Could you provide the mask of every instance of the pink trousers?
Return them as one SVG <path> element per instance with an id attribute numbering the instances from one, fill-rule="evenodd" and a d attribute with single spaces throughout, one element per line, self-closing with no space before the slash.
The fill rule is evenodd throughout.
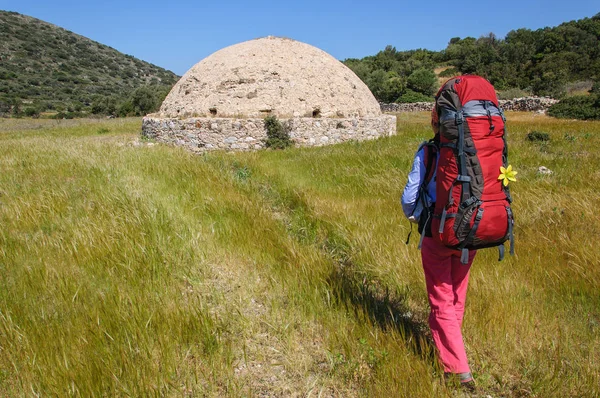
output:
<path id="1" fill-rule="evenodd" d="M 435 344 L 439 352 L 439 356 L 445 372 L 458 373 L 470 372 L 461 331 L 470 267 L 477 251 L 471 251 L 468 264 L 462 264 L 460 260 L 460 251 L 448 248 L 436 242 L 433 238 L 425 237 L 422 244 L 421 252 L 426 284 L 431 311 L 429 318 L 429 323 Z"/>

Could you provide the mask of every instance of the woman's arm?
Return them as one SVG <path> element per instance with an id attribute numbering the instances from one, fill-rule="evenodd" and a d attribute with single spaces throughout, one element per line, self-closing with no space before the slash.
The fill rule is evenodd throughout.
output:
<path id="1" fill-rule="evenodd" d="M 408 180 L 404 189 L 401 200 L 403 211 L 406 217 L 410 219 L 413 214 L 416 204 L 419 188 L 422 183 L 425 176 L 424 157 L 424 150 L 422 145 L 415 155 L 412 168 L 408 175 Z"/>

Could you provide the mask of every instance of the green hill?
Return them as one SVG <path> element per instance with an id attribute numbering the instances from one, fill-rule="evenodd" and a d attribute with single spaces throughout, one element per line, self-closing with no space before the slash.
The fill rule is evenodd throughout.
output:
<path id="1" fill-rule="evenodd" d="M 418 50 L 398 51 L 393 46 L 388 46 L 377 54 L 360 59 L 348 59 L 344 61 L 369 87 L 379 101 L 386 102 L 412 102 L 431 99 L 439 84 L 437 79 L 449 78 L 457 74 L 478 74 L 490 80 L 498 90 L 504 91 L 506 97 L 530 94 L 545 95 L 561 98 L 567 94 L 581 94 L 591 89 L 594 83 L 600 80 L 600 13 L 590 18 L 566 22 L 558 26 L 532 30 L 526 28 L 510 31 L 505 38 L 499 38 L 491 32 L 481 37 L 450 38 L 447 48 L 441 51 Z"/>
<path id="2" fill-rule="evenodd" d="M 79 111 L 99 113 L 136 113 L 141 106 L 156 105 L 157 99 L 151 104 L 136 104 L 133 95 L 135 90 L 149 85 L 157 96 L 164 95 L 179 77 L 170 71 L 121 53 L 117 50 L 38 19 L 12 12 L 0 11 L 0 114 L 14 110 L 23 111 L 32 107 L 39 111 L 50 110 L 75 112 Z"/>

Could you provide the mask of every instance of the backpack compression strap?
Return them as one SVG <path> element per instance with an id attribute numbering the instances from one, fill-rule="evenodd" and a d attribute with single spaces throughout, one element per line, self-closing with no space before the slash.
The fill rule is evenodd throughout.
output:
<path id="1" fill-rule="evenodd" d="M 464 141 L 464 126 L 465 120 L 463 110 L 456 112 L 443 110 L 444 115 L 442 117 L 442 121 L 452 115 L 453 115 L 458 131 L 458 141 L 456 146 L 443 144 L 443 146 L 452 147 L 457 153 L 457 158 L 459 173 L 452 185 L 459 183 L 462 185 L 461 192 L 461 203 L 464 203 L 471 199 L 471 188 L 470 190 L 471 179 L 467 172 L 466 158 L 465 153 L 471 153 L 476 152 L 468 148 L 465 148 Z M 438 233 L 443 233 L 446 218 L 450 215 L 447 214 L 447 207 L 445 207 L 442 212 Z M 452 187 L 449 191 L 448 205 L 452 205 L 454 203 L 454 199 L 452 195 L 453 192 Z"/>
<path id="2" fill-rule="evenodd" d="M 509 226 L 508 224 L 509 234 L 509 241 L 510 247 L 509 252 L 512 257 L 514 254 L 514 216 L 510 207 L 506 208 L 509 220 Z M 503 154 L 503 166 L 506 167 L 508 166 L 508 149 L 506 135 L 507 135 L 506 122 L 506 118 L 502 110 L 500 110 L 500 115 L 504 123 L 504 133 L 502 137 L 504 143 Z M 512 197 L 510 193 L 510 187 L 502 185 L 507 198 L 509 205 L 512 203 Z M 501 246 L 503 247 L 499 248 L 500 252 L 499 261 L 503 260 L 504 254 L 504 245 Z"/>

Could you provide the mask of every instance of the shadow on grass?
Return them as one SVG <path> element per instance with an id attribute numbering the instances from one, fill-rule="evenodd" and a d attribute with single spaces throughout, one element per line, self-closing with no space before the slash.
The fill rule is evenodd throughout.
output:
<path id="1" fill-rule="evenodd" d="M 266 199 L 274 210 L 280 215 L 279 220 L 285 223 L 288 234 L 302 244 L 316 247 L 336 264 L 327 281 L 338 302 L 354 313 L 357 318 L 364 318 L 384 331 L 396 330 L 413 352 L 436 368 L 438 364 L 432 339 L 426 322 L 416 318 L 406 303 L 406 296 L 390 295 L 388 289 L 362 278 L 365 276 L 352 271 L 357 268 L 351 262 L 352 244 L 344 232 L 336 225 L 315 216 L 304 197 L 302 192 L 288 188 L 284 182 L 266 179 L 260 180 L 260 173 L 254 172 L 248 167 L 235 163 L 232 167 L 233 172 L 238 174 L 242 167 L 248 175 L 252 175 L 258 184 L 255 188 L 259 195 Z M 280 220 L 283 213 L 285 221 Z"/>
<path id="2" fill-rule="evenodd" d="M 338 268 L 331 273 L 328 282 L 334 292 L 347 309 L 353 311 L 356 317 L 364 317 L 384 331 L 395 330 L 400 334 L 413 352 L 437 368 L 437 362 L 434 345 L 426 322 L 415 318 L 413 313 L 405 302 L 405 297 L 395 297 L 385 289 L 372 282 L 360 280 L 347 269 L 351 269 L 351 265 Z"/>

